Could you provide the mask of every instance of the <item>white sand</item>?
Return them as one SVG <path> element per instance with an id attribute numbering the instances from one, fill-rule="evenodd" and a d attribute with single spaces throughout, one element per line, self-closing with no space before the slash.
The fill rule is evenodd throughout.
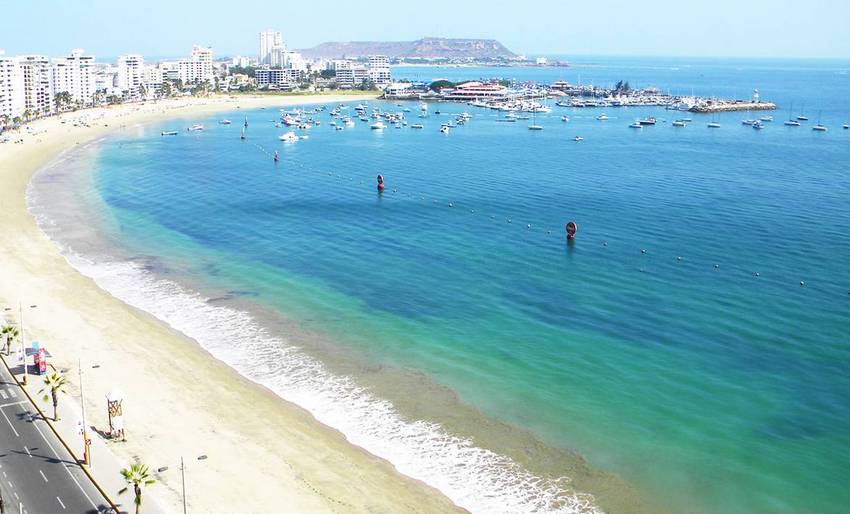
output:
<path id="1" fill-rule="evenodd" d="M 253 512 L 442 512 L 458 510 L 449 500 L 433 488 L 401 475 L 388 463 L 348 443 L 340 433 L 317 422 L 309 413 L 243 378 L 200 348 L 196 343 L 148 315 L 119 301 L 74 270 L 37 226 L 26 207 L 25 192 L 31 175 L 63 150 L 95 138 L 117 127 L 175 116 L 202 115 L 224 110 L 325 101 L 332 102 L 350 100 L 354 97 L 241 97 L 236 98 L 188 99 L 83 111 L 62 115 L 66 121 L 86 116 L 92 127 L 74 127 L 57 117 L 33 122 L 34 136 L 21 130 L 22 144 L 0 144 L 0 306 L 16 307 L 5 315 L 15 314 L 19 300 L 25 307 L 27 340 L 37 339 L 53 353 L 55 366 L 75 369 L 78 357 L 101 366 L 86 375 L 86 406 L 90 424 L 106 429 L 107 423 L 104 395 L 116 384 L 126 393 L 125 414 L 128 442 L 109 444 L 123 461 L 138 459 L 154 468 L 167 464 L 174 470 L 181 455 L 190 460 L 203 453 L 208 459 L 194 463 L 186 480 L 192 512 L 248 513 Z M 165 473 L 154 488 L 163 506 L 174 512 L 181 511 L 179 473 Z M 76 383 L 75 372 L 67 377 Z"/>

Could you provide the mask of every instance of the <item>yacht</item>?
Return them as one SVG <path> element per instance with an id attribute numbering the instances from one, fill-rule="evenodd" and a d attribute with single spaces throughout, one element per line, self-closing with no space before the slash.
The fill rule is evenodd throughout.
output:
<path id="1" fill-rule="evenodd" d="M 802 114 L 796 117 L 797 120 L 802 121 L 808 121 L 809 119 L 808 117 Z"/>
<path id="2" fill-rule="evenodd" d="M 294 142 L 298 140 L 298 136 L 293 132 L 291 131 L 279 136 L 279 140 L 286 142 Z"/>
<path id="3" fill-rule="evenodd" d="M 765 116 L 760 117 L 760 121 L 763 122 L 773 122 L 774 120 L 773 116 L 769 115 Z"/>
<path id="4" fill-rule="evenodd" d="M 450 128 L 446 125 L 442 125 L 444 126 L 441 126 L 440 131 L 442 133 L 449 133 Z"/>
<path id="5" fill-rule="evenodd" d="M 583 141 L 584 139 L 583 137 L 579 136 L 575 136 L 573 140 L 577 142 Z"/>
<path id="6" fill-rule="evenodd" d="M 187 131 L 202 131 L 204 130 L 204 126 L 201 124 L 195 124 L 188 128 L 187 127 Z"/>
<path id="7" fill-rule="evenodd" d="M 746 120 L 742 120 L 742 125 L 746 125 L 750 126 L 754 125 L 757 121 L 758 120 L 752 119 L 744 119 Z"/>
<path id="8" fill-rule="evenodd" d="M 609 119 L 607 115 L 603 113 L 596 117 L 597 120 L 601 121 L 605 121 Z"/>
<path id="9" fill-rule="evenodd" d="M 639 122 L 641 121 L 636 120 L 636 121 L 630 124 L 628 128 L 641 129 L 643 128 L 643 125 Z"/>
<path id="10" fill-rule="evenodd" d="M 531 124 L 533 125 L 529 125 L 528 128 L 530 130 L 534 130 L 538 131 L 543 130 L 543 126 L 535 124 Z"/>
<path id="11" fill-rule="evenodd" d="M 844 124 L 843 127 L 843 129 L 848 130 L 846 129 L 850 129 L 850 124 Z"/>
<path id="12" fill-rule="evenodd" d="M 797 127 L 801 126 L 800 122 L 796 120 L 792 119 L 788 119 L 790 120 L 784 122 L 784 125 L 789 126 L 793 126 Z"/>
<path id="13" fill-rule="evenodd" d="M 414 129 L 422 129 L 425 127 L 421 124 L 412 124 L 414 125 L 409 126 Z"/>
<path id="14" fill-rule="evenodd" d="M 179 133 L 176 131 L 162 131 L 161 134 L 161 136 L 175 136 Z"/>
<path id="15" fill-rule="evenodd" d="M 230 125 L 231 123 L 231 121 L 226 119 L 222 120 L 219 123 L 223 125 Z"/>
<path id="16" fill-rule="evenodd" d="M 565 115 L 563 116 L 561 116 L 561 121 L 564 122 L 569 122 L 569 117 Z"/>
<path id="17" fill-rule="evenodd" d="M 756 130 L 761 130 L 765 127 L 764 126 L 761 121 L 756 121 L 752 124 L 752 128 Z"/>
<path id="18" fill-rule="evenodd" d="M 381 130 L 386 129 L 387 125 L 380 121 L 377 121 L 377 122 L 370 125 L 370 128 L 374 130 Z"/>
<path id="19" fill-rule="evenodd" d="M 828 130 L 826 126 L 822 125 L 821 120 L 821 116 L 820 112 L 819 112 L 817 124 L 812 128 L 814 131 L 825 132 Z"/>
<path id="20" fill-rule="evenodd" d="M 652 117 L 647 117 L 647 118 L 640 120 L 638 120 L 638 123 L 642 125 L 655 125 L 656 123 L 656 118 Z"/>
<path id="21" fill-rule="evenodd" d="M 686 125 L 684 121 L 682 120 L 676 120 L 672 122 L 672 126 L 675 127 L 685 127 Z"/>
<path id="22" fill-rule="evenodd" d="M 720 124 L 718 122 L 714 121 L 711 122 L 707 124 L 708 129 L 709 128 L 720 128 Z"/>

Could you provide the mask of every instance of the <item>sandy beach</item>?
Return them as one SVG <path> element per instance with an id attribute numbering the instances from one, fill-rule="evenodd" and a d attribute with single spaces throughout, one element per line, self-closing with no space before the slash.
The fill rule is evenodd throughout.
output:
<path id="1" fill-rule="evenodd" d="M 86 375 L 86 406 L 89 424 L 104 430 L 108 425 L 104 395 L 117 385 L 126 393 L 125 410 L 127 442 L 109 444 L 120 459 L 175 468 L 181 457 L 209 456 L 203 462 L 194 464 L 187 478 L 190 509 L 196 512 L 443 512 L 460 510 L 435 489 L 398 473 L 390 464 L 347 442 L 342 434 L 317 422 L 309 413 L 247 380 L 200 348 L 198 344 L 147 314 L 122 303 L 72 268 L 40 229 L 26 207 L 26 188 L 32 174 L 65 150 L 122 128 L 175 116 L 205 115 L 236 108 L 277 107 L 292 104 L 352 100 L 352 96 L 247 97 L 190 99 L 80 111 L 31 123 L 32 132 L 9 133 L 11 139 L 24 138 L 23 144 L 0 144 L 0 306 L 15 308 L 3 314 L 11 318 L 20 302 L 24 305 L 27 340 L 37 339 L 51 351 L 55 367 L 75 370 L 79 358 L 85 367 L 98 366 Z M 163 473 L 151 493 L 170 511 L 182 510 L 179 473 Z M 76 373 L 67 373 L 72 387 L 64 401 L 77 400 Z M 70 121 L 86 117 L 89 126 L 74 126 Z"/>

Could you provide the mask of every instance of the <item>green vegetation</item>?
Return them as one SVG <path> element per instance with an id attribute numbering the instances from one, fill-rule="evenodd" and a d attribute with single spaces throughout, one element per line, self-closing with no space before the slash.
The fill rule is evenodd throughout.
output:
<path id="1" fill-rule="evenodd" d="M 232 66 L 229 68 L 229 72 L 231 75 L 236 74 L 244 74 L 254 79 L 256 68 L 254 67 L 248 67 Z"/>
<path id="2" fill-rule="evenodd" d="M 57 111 L 62 111 L 65 107 L 70 106 L 72 101 L 70 93 L 66 91 L 63 91 L 55 94 L 54 100 Z"/>
<path id="3" fill-rule="evenodd" d="M 10 355 L 11 346 L 12 342 L 19 336 L 19 331 L 16 326 L 7 324 L 0 329 L 0 335 L 2 335 L 4 339 L 4 350 L 6 355 Z"/>
<path id="4" fill-rule="evenodd" d="M 39 393 L 44 394 L 43 399 L 45 402 L 50 400 L 52 398 L 54 412 L 53 419 L 55 421 L 59 421 L 58 409 L 59 397 L 59 393 L 66 393 L 67 382 L 64 376 L 57 372 L 53 372 L 44 378 L 45 387 L 40 390 Z"/>
<path id="5" fill-rule="evenodd" d="M 125 481 L 127 486 L 119 491 L 119 494 L 123 494 L 132 486 L 134 494 L 135 513 L 139 514 L 142 502 L 142 488 L 154 484 L 155 480 L 151 478 L 149 468 L 145 465 L 139 463 L 135 463 L 129 468 L 123 468 L 120 472 Z"/>
<path id="6" fill-rule="evenodd" d="M 625 82 L 621 80 L 617 82 L 613 91 L 614 94 L 625 94 L 629 93 L 632 89 L 627 81 Z"/>
<path id="7" fill-rule="evenodd" d="M 441 89 L 455 87 L 455 83 L 447 80 L 438 80 L 433 82 L 429 85 L 429 89 L 439 93 Z"/>
<path id="8" fill-rule="evenodd" d="M 321 70 L 320 75 L 320 77 L 324 79 L 328 79 L 336 77 L 336 71 L 331 69 L 324 69 L 326 70 Z"/>

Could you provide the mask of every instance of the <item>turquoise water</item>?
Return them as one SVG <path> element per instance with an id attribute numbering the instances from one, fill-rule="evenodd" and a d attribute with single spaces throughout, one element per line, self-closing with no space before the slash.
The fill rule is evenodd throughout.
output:
<path id="1" fill-rule="evenodd" d="M 536 119 L 546 130 L 529 132 L 526 121 L 499 124 L 497 112 L 460 105 L 433 105 L 429 119 L 416 119 L 417 104 L 409 103 L 408 122 L 422 122 L 426 128 L 371 131 L 366 123 L 335 132 L 325 111 L 307 139 L 290 145 L 277 141 L 276 110 L 235 111 L 207 119 L 183 119 L 130 130 L 99 143 L 86 157 L 96 170 L 86 202 L 101 218 L 102 252 L 79 252 L 93 259 L 111 251 L 168 280 L 245 311 L 327 363 L 332 371 L 348 370 L 356 383 L 374 383 L 374 394 L 398 403 L 401 418 L 422 416 L 472 439 L 488 440 L 488 418 L 525 431 L 554 454 L 565 448 L 579 453 L 593 467 L 634 486 L 643 502 L 640 508 L 590 479 L 576 479 L 575 488 L 595 495 L 600 506 L 617 511 L 657 509 L 673 512 L 842 512 L 850 497 L 844 484 L 850 477 L 850 342 L 847 335 L 850 311 L 850 132 L 840 128 L 850 121 L 850 63 L 829 61 L 590 61 L 568 69 L 395 69 L 396 76 L 466 78 L 498 76 L 549 82 L 558 79 L 655 85 L 672 92 L 744 96 L 755 87 L 781 107 L 763 132 L 740 124 L 746 113 L 718 114 L 721 129 L 710 130 L 701 116 L 683 130 L 669 126 L 675 114 L 657 108 L 605 109 L 610 121 L 595 121 L 601 110 L 556 109 Z M 456 393 L 462 403 L 486 417 L 463 423 L 423 399 L 392 391 L 412 375 Z M 488 445 L 535 473 L 535 462 L 507 437 Z M 441 135 L 438 123 L 466 109 L 474 118 L 466 125 Z M 791 101 L 813 120 L 798 128 L 782 126 Z M 632 119 L 651 114 L 664 121 L 639 131 L 626 128 Z M 562 228 L 568 219 L 579 222 L 578 239 L 566 245 Z M 379 380 L 363 370 L 370 366 L 396 371 Z M 388 182 L 384 195 L 377 195 L 373 179 L 380 172 Z M 239 141 L 239 121 L 249 116 L 248 141 Z M 207 126 L 203 133 L 187 133 L 184 128 L 199 121 Z M 819 113 L 829 133 L 811 131 Z M 464 505 L 477 510 L 492 510 L 473 498 Z M 374 102 L 370 106 L 401 111 L 394 103 Z M 160 130 L 180 130 L 177 137 L 160 137 Z M 531 510 L 521 501 L 504 510 Z M 276 149 L 282 158 L 276 165 L 269 156 Z M 427 482 L 438 480 L 417 469 Z"/>

